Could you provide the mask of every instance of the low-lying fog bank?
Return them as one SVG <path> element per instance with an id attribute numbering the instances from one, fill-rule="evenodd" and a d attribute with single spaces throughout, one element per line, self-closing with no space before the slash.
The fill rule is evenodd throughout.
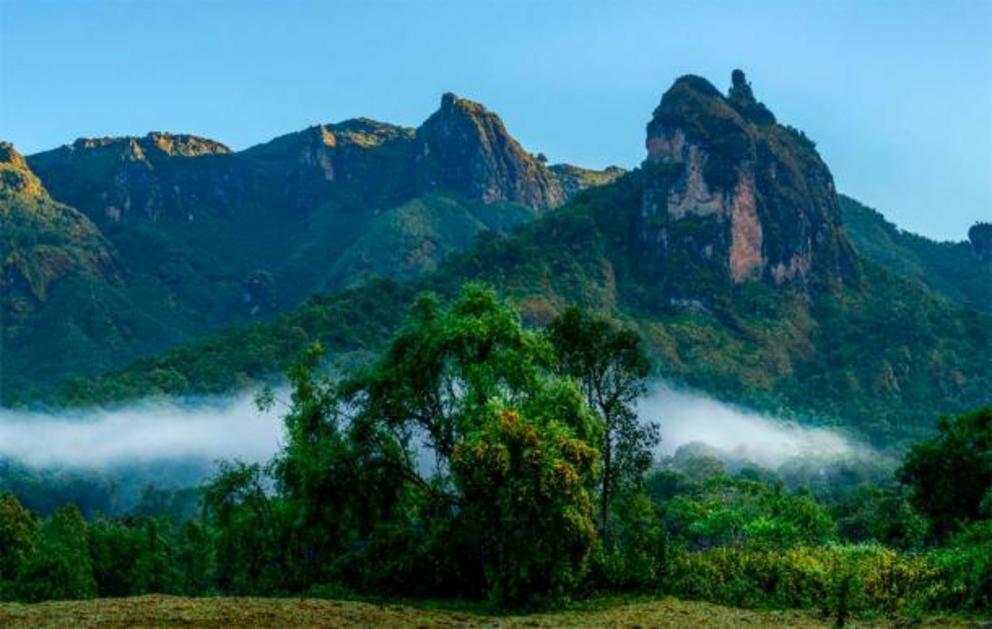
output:
<path id="1" fill-rule="evenodd" d="M 257 410 L 249 393 L 227 398 L 207 398 L 194 401 L 137 403 L 110 410 L 45 414 L 0 409 L 0 459 L 13 460 L 34 468 L 104 469 L 127 465 L 196 460 L 238 459 L 248 462 L 266 461 L 277 451 L 283 437 L 279 405 L 267 414 Z M 802 427 L 718 402 L 701 394 L 678 390 L 658 382 L 638 406 L 641 418 L 660 423 L 662 440 L 657 456 L 669 456 L 686 444 L 703 443 L 729 457 L 747 460 L 772 469 L 794 458 L 840 459 L 865 453 L 868 449 L 829 429 Z"/>
<path id="2" fill-rule="evenodd" d="M 229 398 L 207 398 L 189 402 L 142 402 L 114 409 L 53 414 L 0 410 L 0 458 L 12 459 L 33 467 L 103 468 L 127 464 L 172 460 L 237 458 L 248 462 L 265 461 L 277 450 L 282 436 L 282 425 L 276 409 L 269 413 L 262 413 L 255 406 L 252 395 L 246 393 Z"/>
<path id="3" fill-rule="evenodd" d="M 680 447 L 692 444 L 703 444 L 729 458 L 750 461 L 763 467 L 774 469 L 786 462 L 798 458 L 833 460 L 859 457 L 870 453 L 870 448 L 828 428 L 805 427 L 720 402 L 701 394 L 673 388 L 663 383 L 656 383 L 645 398 L 639 404 L 639 414 L 642 420 L 659 422 L 661 428 L 662 442 L 659 448 L 659 456 L 674 455 Z"/>

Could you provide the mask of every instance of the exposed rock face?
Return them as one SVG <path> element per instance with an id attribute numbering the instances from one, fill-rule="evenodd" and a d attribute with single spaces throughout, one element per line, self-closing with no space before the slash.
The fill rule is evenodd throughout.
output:
<path id="1" fill-rule="evenodd" d="M 558 180 L 549 168 L 528 153 L 510 136 L 499 117 L 479 104 L 448 93 L 443 95 L 440 109 L 417 130 L 418 160 L 426 166 L 422 175 L 423 186 L 428 190 L 447 189 L 486 203 L 503 201 L 519 203 L 535 209 L 552 208 L 564 202 L 566 195 Z"/>
<path id="2" fill-rule="evenodd" d="M 69 145 L 30 156 L 28 160 L 52 194 L 58 199 L 79 209 L 100 225 L 138 217 L 156 220 L 162 218 L 195 219 L 195 208 L 217 204 L 216 196 L 223 193 L 219 183 L 225 175 L 216 168 L 219 160 L 229 161 L 234 154 L 222 143 L 191 135 L 153 132 L 141 137 L 79 139 Z"/>
<path id="3" fill-rule="evenodd" d="M 683 76 L 667 91 L 647 128 L 645 182 L 639 234 L 651 258 L 664 267 L 700 259 L 708 265 L 712 275 L 729 278 L 734 284 L 754 280 L 805 287 L 815 280 L 853 280 L 858 274 L 857 258 L 841 230 L 840 211 L 831 174 L 808 139 L 798 131 L 779 125 L 767 107 L 756 101 L 742 71 L 735 70 L 727 98 L 701 77 Z"/>
<path id="4" fill-rule="evenodd" d="M 969 239 L 976 254 L 983 263 L 992 263 L 992 223 L 977 223 L 969 229 Z"/>
<path id="5" fill-rule="evenodd" d="M 348 188 L 355 189 L 366 200 L 362 205 L 370 209 L 400 202 L 403 195 L 411 195 L 413 186 L 411 173 L 414 130 L 409 128 L 386 124 L 360 117 L 337 124 L 316 126 L 280 137 L 237 154 L 237 164 L 246 188 L 253 190 L 252 197 L 270 199 L 278 205 L 287 205 L 298 213 L 312 209 L 337 191 Z"/>
<path id="6" fill-rule="evenodd" d="M 567 199 L 584 190 L 598 186 L 609 184 L 625 174 L 626 170 L 616 166 L 610 166 L 602 170 L 587 169 L 569 164 L 555 164 L 549 168 L 557 179 Z"/>

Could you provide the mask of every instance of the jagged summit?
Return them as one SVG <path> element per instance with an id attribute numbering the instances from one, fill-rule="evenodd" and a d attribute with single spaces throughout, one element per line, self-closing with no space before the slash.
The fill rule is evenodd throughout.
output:
<path id="1" fill-rule="evenodd" d="M 204 155 L 227 154 L 232 153 L 231 149 L 219 142 L 191 134 L 176 134 L 156 131 L 152 131 L 141 137 L 131 136 L 92 138 L 79 138 L 71 144 L 54 150 L 84 151 L 91 149 L 99 149 L 116 148 L 137 159 L 144 159 L 147 154 L 161 154 L 172 157 L 196 157 Z"/>
<path id="2" fill-rule="evenodd" d="M 561 205 L 566 195 L 552 172 L 535 157 L 523 149 L 508 132 L 499 116 L 476 102 L 446 92 L 442 97 L 440 108 L 417 129 L 418 160 L 427 166 L 422 181 L 427 189 L 450 189 L 471 198 L 477 198 L 487 203 L 501 201 L 514 202 L 541 210 Z"/>
<path id="3" fill-rule="evenodd" d="M 853 249 L 841 230 L 841 215 L 831 173 L 805 135 L 776 123 L 773 114 L 755 99 L 742 71 L 733 73 L 729 96 L 723 96 L 706 80 L 692 75 L 679 78 L 664 95 L 647 128 L 647 161 L 640 236 L 655 260 L 669 265 L 693 259 L 712 277 L 727 276 L 735 283 L 757 279 L 806 286 L 813 281 L 854 280 L 859 268 Z"/>
<path id="4" fill-rule="evenodd" d="M 744 117 L 757 124 L 772 124 L 776 123 L 776 118 L 764 104 L 757 101 L 753 94 L 751 86 L 742 70 L 736 68 L 732 73 L 732 84 L 728 94 L 728 99 L 733 107 Z"/>

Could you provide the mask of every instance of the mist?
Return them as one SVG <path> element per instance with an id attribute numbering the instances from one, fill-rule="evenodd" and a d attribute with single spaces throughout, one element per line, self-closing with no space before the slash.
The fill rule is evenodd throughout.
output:
<path id="1" fill-rule="evenodd" d="M 194 460 L 239 459 L 249 463 L 268 460 L 279 448 L 283 429 L 277 408 L 265 414 L 256 408 L 251 394 L 244 393 L 233 397 L 200 399 L 189 401 L 166 401 L 142 402 L 105 410 L 72 411 L 58 414 L 29 412 L 6 409 L 0 410 L 0 459 L 9 459 L 37 468 L 60 467 L 83 469 L 103 469 L 117 466 L 177 460 Z"/>
<path id="2" fill-rule="evenodd" d="M 638 411 L 641 420 L 659 422 L 662 439 L 657 455 L 670 457 L 681 447 L 691 444 L 701 443 L 720 452 L 725 457 L 749 461 L 771 469 L 798 458 L 822 460 L 838 460 L 858 457 L 869 452 L 869 447 L 830 429 L 803 426 L 720 402 L 702 394 L 674 388 L 662 382 L 656 382 L 647 396 L 639 402 Z"/>
<path id="3" fill-rule="evenodd" d="M 238 459 L 247 462 L 265 462 L 279 449 L 284 435 L 279 404 L 269 412 L 258 411 L 249 392 L 230 397 L 200 398 L 195 400 L 142 402 L 105 410 L 42 413 L 0 409 L 0 457 L 38 468 L 104 469 L 126 465 L 196 460 Z M 830 429 L 802 426 L 723 403 L 699 394 L 656 382 L 637 406 L 642 421 L 658 421 L 663 439 L 656 454 L 659 458 L 674 454 L 679 447 L 700 442 L 734 459 L 746 459 L 764 467 L 774 468 L 795 458 L 840 459 L 861 455 L 869 448 Z M 426 466 L 429 456 L 420 452 L 421 466 Z"/>

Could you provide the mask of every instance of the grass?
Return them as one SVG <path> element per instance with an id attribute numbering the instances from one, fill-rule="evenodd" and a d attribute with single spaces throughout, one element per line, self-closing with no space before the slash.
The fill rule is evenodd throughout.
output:
<path id="1" fill-rule="evenodd" d="M 756 611 L 731 608 L 707 603 L 664 598 L 644 601 L 604 601 L 600 604 L 587 604 L 577 609 L 517 616 L 508 616 L 395 604 L 384 604 L 314 599 L 270 598 L 188 598 L 155 595 L 132 598 L 51 602 L 36 604 L 0 604 L 0 627 L 103 627 L 184 625 L 217 627 L 222 626 L 254 627 L 262 626 L 355 627 L 737 627 L 829 627 L 831 621 L 803 611 Z M 925 621 L 922 626 L 968 626 L 965 622 L 942 618 Z M 865 623 L 852 623 L 848 626 L 894 626 L 890 620 Z"/>

